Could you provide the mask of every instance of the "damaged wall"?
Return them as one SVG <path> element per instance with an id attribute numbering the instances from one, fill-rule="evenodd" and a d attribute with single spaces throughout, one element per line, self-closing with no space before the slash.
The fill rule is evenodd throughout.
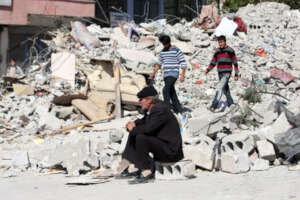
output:
<path id="1" fill-rule="evenodd" d="M 1 76 L 6 72 L 7 62 L 7 50 L 9 46 L 9 41 L 8 28 L 6 27 L 4 27 L 0 33 L 0 76 Z"/>
<path id="2" fill-rule="evenodd" d="M 0 9 L 0 24 L 15 25 L 24 25 L 28 24 L 28 14 L 39 14 L 51 16 L 76 16 L 89 17 L 93 17 L 95 12 L 95 7 L 93 2 L 89 1 L 90 2 L 78 1 L 71 1 L 63 0 L 65 1 L 57 0 L 48 1 L 38 0 L 29 0 L 23 1 L 17 0 L 13 2 L 13 7 L 10 9 Z"/>

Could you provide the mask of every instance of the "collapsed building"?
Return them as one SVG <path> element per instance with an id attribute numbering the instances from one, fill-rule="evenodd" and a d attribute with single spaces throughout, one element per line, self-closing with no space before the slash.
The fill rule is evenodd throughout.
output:
<path id="1" fill-rule="evenodd" d="M 136 93 L 148 84 L 147 75 L 151 73 L 162 48 L 158 41 L 157 35 L 164 33 L 170 35 L 173 44 L 182 50 L 188 65 L 185 82 L 176 84 L 180 102 L 189 109 L 187 122 L 180 119 L 184 146 L 185 159 L 182 165 L 178 164 L 182 177 L 189 177 L 195 173 L 195 167 L 204 170 L 218 170 L 230 173 L 243 173 L 253 170 L 266 170 L 274 166 L 297 162 L 300 144 L 299 131 L 300 60 L 297 56 L 299 53 L 300 11 L 291 9 L 286 5 L 277 3 L 261 3 L 256 5 L 250 4 L 240 9 L 237 13 L 220 17 L 216 29 L 195 26 L 196 21 L 188 22 L 184 20 L 174 25 L 168 24 L 165 19 L 133 25 L 133 29 L 141 35 L 138 41 L 133 43 L 121 27 L 111 28 L 103 28 L 95 24 L 87 26 L 77 21 L 49 33 L 54 38 L 43 42 L 49 44 L 46 51 L 52 53 L 35 56 L 24 77 L 4 77 L 1 82 L 0 127 L 0 176 L 5 177 L 16 176 L 23 171 L 30 170 L 41 173 L 64 172 L 71 176 L 77 176 L 81 174 L 89 174 L 95 177 L 110 177 L 115 171 L 120 160 L 120 156 L 125 146 L 128 134 L 125 129 L 125 123 L 139 115 Z M 241 76 L 238 82 L 230 81 L 235 105 L 229 108 L 223 103 L 223 112 L 212 113 L 207 109 L 218 86 L 216 71 L 205 77 L 203 73 L 209 64 L 217 44 L 215 37 L 218 33 L 226 34 L 228 45 L 236 50 Z M 247 26 L 247 31 L 236 32 L 238 25 L 227 26 L 226 23 L 232 24 L 235 16 L 240 17 Z M 159 71 L 153 83 L 161 95 L 163 84 L 161 73 Z M 132 26 L 128 23 L 125 27 L 126 33 Z M 160 178 L 166 178 L 160 170 Z"/>

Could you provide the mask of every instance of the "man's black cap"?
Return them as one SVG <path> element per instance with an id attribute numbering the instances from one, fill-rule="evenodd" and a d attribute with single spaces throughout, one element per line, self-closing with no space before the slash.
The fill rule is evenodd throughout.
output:
<path id="1" fill-rule="evenodd" d="M 152 96 L 156 96 L 158 94 L 156 90 L 153 86 L 148 86 L 144 88 L 139 92 L 138 91 L 137 96 L 139 99 Z"/>

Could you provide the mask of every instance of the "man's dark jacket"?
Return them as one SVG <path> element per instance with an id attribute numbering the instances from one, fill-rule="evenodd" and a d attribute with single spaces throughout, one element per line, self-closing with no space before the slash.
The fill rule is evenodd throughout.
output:
<path id="1" fill-rule="evenodd" d="M 182 139 L 179 124 L 176 118 L 171 111 L 168 105 L 159 100 L 152 108 L 149 114 L 147 114 L 141 119 L 135 120 L 136 126 L 130 134 L 133 136 L 135 135 L 142 134 L 155 137 L 163 141 L 173 153 L 178 155 L 178 160 L 183 159 L 182 144 Z"/>

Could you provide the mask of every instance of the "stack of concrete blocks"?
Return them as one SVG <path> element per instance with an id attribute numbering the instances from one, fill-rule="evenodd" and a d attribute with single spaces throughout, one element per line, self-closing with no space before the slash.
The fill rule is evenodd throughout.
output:
<path id="1" fill-rule="evenodd" d="M 206 135 L 208 130 L 208 124 L 209 122 L 206 117 L 204 120 L 204 118 L 196 117 L 198 118 L 193 118 L 189 120 L 186 129 L 186 134 L 191 137 L 194 137 L 199 135 L 202 134 Z"/>
<path id="2" fill-rule="evenodd" d="M 155 178 L 159 180 L 185 180 L 191 178 L 193 178 L 195 174 L 195 164 L 190 160 L 184 160 L 177 162 L 173 163 L 169 163 L 155 162 L 156 171 L 155 174 Z"/>

